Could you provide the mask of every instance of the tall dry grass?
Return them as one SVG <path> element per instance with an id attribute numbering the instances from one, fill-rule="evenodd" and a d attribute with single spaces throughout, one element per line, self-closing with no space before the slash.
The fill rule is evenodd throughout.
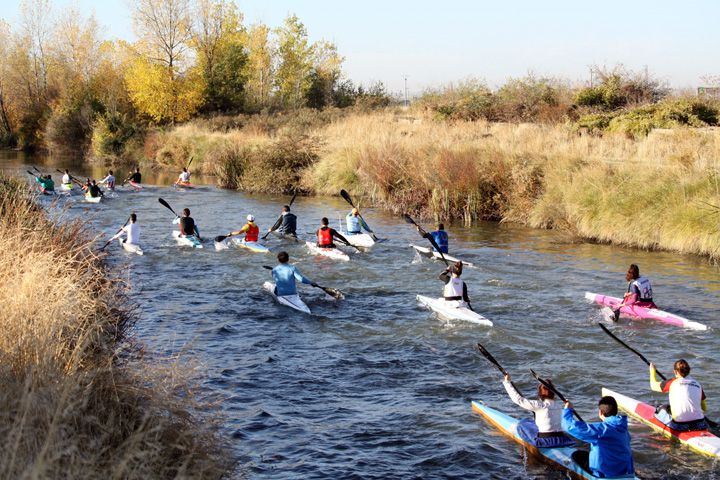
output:
<path id="1" fill-rule="evenodd" d="M 134 478 L 220 478 L 230 467 L 224 447 L 216 435 L 211 414 L 195 401 L 190 385 L 173 366 L 161 367 L 143 359 L 143 353 L 128 336 L 135 318 L 122 284 L 109 276 L 101 259 L 91 252 L 83 225 L 76 222 L 53 223 L 29 196 L 25 184 L 0 176 L 0 304 L 0 378 L 3 384 L 0 393 L 0 478 Z"/>

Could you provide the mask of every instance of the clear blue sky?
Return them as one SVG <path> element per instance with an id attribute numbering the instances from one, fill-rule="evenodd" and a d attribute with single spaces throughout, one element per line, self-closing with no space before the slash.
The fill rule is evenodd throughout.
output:
<path id="1" fill-rule="evenodd" d="M 348 76 L 356 82 L 383 81 L 393 92 L 403 89 L 403 75 L 407 75 L 411 95 L 427 87 L 470 77 L 484 78 L 492 87 L 501 84 L 509 77 L 522 76 L 529 72 L 580 81 L 588 79 L 588 66 L 594 64 L 613 66 L 619 62 L 634 70 L 641 70 L 647 65 L 651 73 L 677 87 L 697 87 L 703 74 L 720 74 L 720 1 L 665 1 L 606 0 L 598 2 L 538 0 L 520 1 L 447 0 L 443 2 L 424 0 L 369 0 L 352 2 L 324 0 L 236 0 L 247 23 L 260 22 L 277 27 L 289 13 L 296 13 L 306 26 L 312 41 L 323 38 L 335 42 L 346 59 L 344 68 Z M 82 12 L 94 12 L 108 37 L 133 38 L 130 14 L 132 0 L 53 0 L 56 9 L 72 3 Z M 18 25 L 18 0 L 0 0 L 0 15 L 14 27 Z"/>

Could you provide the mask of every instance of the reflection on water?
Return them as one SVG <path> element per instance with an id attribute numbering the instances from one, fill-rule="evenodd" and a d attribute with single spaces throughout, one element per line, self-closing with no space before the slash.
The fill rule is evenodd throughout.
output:
<path id="1" fill-rule="evenodd" d="M 139 215 L 146 255 L 140 258 L 111 248 L 107 261 L 128 274 L 142 314 L 136 333 L 154 351 L 174 354 L 188 347 L 206 366 L 205 393 L 222 396 L 226 419 L 224 429 L 247 473 L 254 478 L 565 478 L 562 473 L 534 460 L 471 412 L 470 401 L 477 398 L 517 417 L 524 414 L 506 398 L 498 372 L 476 353 L 474 345 L 481 341 L 513 375 L 518 386 L 528 393 L 536 389 L 528 368 L 551 377 L 586 418 L 593 418 L 602 385 L 649 402 L 659 402 L 664 398 L 649 391 L 646 365 L 599 331 L 599 309 L 583 300 L 585 290 L 619 295 L 625 289 L 624 272 L 633 261 L 653 280 L 658 305 L 712 327 L 707 332 L 687 331 L 649 321 L 623 322 L 615 328 L 618 334 L 667 371 L 677 357 L 687 358 L 709 396 L 710 418 L 720 418 L 716 311 L 720 305 L 717 269 L 702 258 L 581 243 L 564 243 L 559 233 L 486 222 L 471 228 L 450 227 L 452 253 L 477 265 L 464 273 L 475 308 L 495 323 L 495 328 L 438 320 L 414 303 L 415 294 L 440 295 L 440 262 L 417 262 L 408 244 L 423 242 L 414 230 L 397 217 L 368 208 L 363 214 L 380 237 L 388 239 L 368 253 L 352 253 L 350 263 L 311 256 L 303 245 L 270 239 L 271 254 L 264 255 L 231 249 L 225 251 L 180 249 L 170 237 L 172 215 L 156 201 L 162 195 L 176 210 L 189 206 L 204 236 L 211 237 L 241 226 L 247 213 L 255 214 L 262 230 L 273 224 L 286 197 L 252 196 L 208 186 L 191 192 L 165 186 L 175 178 L 143 173 L 149 186 L 140 192 L 123 192 L 99 205 L 68 202 L 68 215 L 89 218 L 99 232 L 113 233 L 133 210 Z M 646 478 L 716 478 L 715 462 L 666 441 L 634 422 L 631 429 L 637 467 Z M 303 286 L 299 291 L 315 315 L 304 315 L 275 304 L 260 285 L 269 278 L 264 268 L 279 250 L 287 250 L 300 270 L 320 284 L 341 288 L 347 297 L 342 303 L 327 301 L 321 291 Z M 350 208 L 341 198 L 298 198 L 293 207 L 301 232 L 312 232 L 323 215 L 333 223 Z M 0 154 L 0 169 L 23 175 L 26 165 L 23 156 L 12 152 Z M 79 175 L 102 176 L 104 168 L 83 169 L 73 163 L 53 160 L 38 168 L 72 167 Z"/>

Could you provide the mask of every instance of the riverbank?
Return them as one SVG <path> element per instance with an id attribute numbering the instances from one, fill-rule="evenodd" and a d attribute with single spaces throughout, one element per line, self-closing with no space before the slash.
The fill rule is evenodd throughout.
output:
<path id="1" fill-rule="evenodd" d="M 136 317 L 135 307 L 125 295 L 126 286 L 110 274 L 101 258 L 91 251 L 91 237 L 83 223 L 65 218 L 51 220 L 29 195 L 26 183 L 0 176 L 0 270 L 0 297 L 3 307 L 0 317 L 0 373 L 3 380 L 2 399 L 0 476 L 9 478 L 221 478 L 232 466 L 226 448 L 215 430 L 214 414 L 193 396 L 194 382 L 186 376 L 191 372 L 177 358 L 154 361 L 131 334 Z"/>
<path id="2" fill-rule="evenodd" d="M 308 194 L 336 195 L 342 187 L 373 204 L 397 213 L 406 212 L 443 221 L 460 220 L 467 224 L 480 219 L 517 223 L 538 228 L 554 228 L 588 240 L 648 249 L 661 249 L 720 258 L 720 235 L 716 229 L 717 211 L 706 204 L 720 205 L 720 182 L 717 177 L 720 154 L 720 130 L 698 129 L 653 130 L 647 137 L 636 138 L 610 133 L 600 136 L 580 134 L 564 125 L 516 124 L 482 122 L 439 122 L 422 115 L 411 116 L 398 109 L 379 113 L 329 114 L 321 121 L 310 122 L 291 118 L 264 129 L 256 124 L 232 127 L 225 121 L 190 123 L 156 135 L 147 141 L 149 157 L 165 168 L 179 169 L 190 156 L 194 156 L 193 170 L 217 175 L 219 185 L 251 192 L 286 193 L 297 188 Z"/>

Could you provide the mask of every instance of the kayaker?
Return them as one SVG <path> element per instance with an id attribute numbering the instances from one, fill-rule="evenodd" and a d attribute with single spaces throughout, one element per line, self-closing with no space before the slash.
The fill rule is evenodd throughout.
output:
<path id="1" fill-rule="evenodd" d="M 142 177 L 140 171 L 139 167 L 135 170 L 134 174 L 132 171 L 128 179 L 128 181 L 138 184 L 141 184 Z"/>
<path id="2" fill-rule="evenodd" d="M 194 220 L 190 215 L 190 211 L 187 207 L 182 210 L 183 216 L 176 219 L 173 223 L 179 224 L 180 234 L 184 237 L 192 236 L 196 236 L 198 240 L 202 240 L 199 233 L 199 230 Z"/>
<path id="3" fill-rule="evenodd" d="M 372 234 L 372 231 L 361 216 L 357 208 L 353 208 L 350 213 L 346 216 L 347 235 L 354 235 L 361 234 L 363 229 Z"/>
<path id="4" fill-rule="evenodd" d="M 62 184 L 69 189 L 72 189 L 72 182 L 70 174 L 68 169 L 65 169 L 62 178 Z"/>
<path id="5" fill-rule="evenodd" d="M 89 194 L 89 196 L 93 198 L 105 196 L 104 195 L 102 191 L 97 184 L 95 180 L 92 180 L 87 190 Z"/>
<path id="6" fill-rule="evenodd" d="M 424 238 L 433 238 L 440 250 L 439 251 L 444 254 L 449 254 L 449 238 L 447 233 L 444 228 L 444 223 L 439 223 L 436 231 L 430 232 L 423 235 Z M 420 226 L 415 226 L 419 233 L 421 229 Z"/>
<path id="7" fill-rule="evenodd" d="M 623 306 L 636 306 L 650 308 L 657 308 L 653 301 L 653 294 L 651 284 L 649 279 L 640 276 L 639 267 L 635 264 L 631 264 L 626 274 L 626 280 L 628 284 L 627 292 L 624 295 L 623 302 L 614 308 L 614 314 L 615 320 L 619 321 L 620 311 Z"/>
<path id="8" fill-rule="evenodd" d="M 36 177 L 36 182 L 40 185 L 40 189 L 43 194 L 50 194 L 55 191 L 54 186 L 54 182 L 50 174 L 44 176 L 40 175 Z"/>
<path id="9" fill-rule="evenodd" d="M 283 235 L 290 235 L 297 238 L 296 230 L 297 226 L 297 218 L 295 214 L 291 213 L 289 205 L 284 205 L 282 211 L 282 222 L 280 226 L 277 230 L 278 234 Z M 272 226 L 268 231 L 269 233 L 272 229 Z"/>
<path id="10" fill-rule="evenodd" d="M 256 225 L 254 216 L 250 213 L 247 217 L 247 222 L 240 230 L 234 231 L 228 234 L 228 236 L 232 236 L 239 235 L 245 233 L 244 242 L 258 242 L 259 236 L 259 227 Z"/>
<path id="11" fill-rule="evenodd" d="M 457 307 L 462 307 L 470 303 L 467 291 L 467 286 L 464 281 L 460 279 L 462 272 L 462 262 L 458 261 L 454 265 L 449 267 L 438 276 L 445 284 L 443 291 L 443 296 L 446 302 L 455 302 Z"/>
<path id="12" fill-rule="evenodd" d="M 122 242 L 137 245 L 139 245 L 140 237 L 140 227 L 137 223 L 137 217 L 135 213 L 131 213 L 130 218 L 130 223 L 122 228 L 120 232 L 111 239 L 118 238 L 124 234 L 126 234 L 126 239 Z"/>
<path id="13" fill-rule="evenodd" d="M 533 412 L 534 419 L 522 419 L 517 426 L 518 433 L 523 439 L 540 448 L 570 446 L 575 444 L 575 440 L 567 436 L 562 429 L 562 416 L 563 406 L 561 402 L 555 400 L 555 394 L 541 383 L 537 385 L 538 400 L 528 400 L 520 394 L 512 383 L 510 375 L 505 375 L 503 384 L 512 401 L 522 408 Z"/>
<path id="14" fill-rule="evenodd" d="M 109 190 L 114 190 L 115 188 L 115 184 L 116 180 L 111 169 L 109 172 L 107 176 L 98 182 L 101 184 L 105 184 Z"/>
<path id="15" fill-rule="evenodd" d="M 679 359 L 674 364 L 674 378 L 660 382 L 656 376 L 656 366 L 652 362 L 649 367 L 650 377 L 650 384 L 652 391 L 669 394 L 669 404 L 658 408 L 654 417 L 670 428 L 681 432 L 707 430 L 708 426 L 704 415 L 707 409 L 705 393 L 700 384 L 693 378 L 689 376 L 691 368 L 685 359 Z"/>
<path id="16" fill-rule="evenodd" d="M 180 185 L 180 183 L 185 184 L 190 183 L 190 174 L 187 169 L 188 168 L 183 168 L 183 170 L 178 179 L 175 183 Z"/>
<path id="17" fill-rule="evenodd" d="M 296 280 L 317 288 L 317 284 L 301 274 L 299 270 L 293 265 L 289 265 L 289 256 L 287 252 L 283 251 L 276 256 L 280 264 L 273 268 L 271 273 L 275 283 L 275 294 L 278 296 L 288 296 L 297 295 Z"/>
<path id="18" fill-rule="evenodd" d="M 323 217 L 321 220 L 321 227 L 316 231 L 317 241 L 317 246 L 323 248 L 336 248 L 333 239 L 335 238 L 347 245 L 349 243 L 346 238 L 334 229 L 329 227 L 329 221 L 327 217 Z"/>
<path id="19" fill-rule="evenodd" d="M 613 396 L 603 396 L 598 403 L 598 415 L 602 422 L 588 423 L 577 420 L 573 415 L 573 407 L 570 402 L 566 402 L 562 415 L 562 427 L 565 432 L 578 439 L 590 444 L 590 451 L 576 450 L 572 455 L 572 459 L 587 472 L 599 477 L 615 477 L 634 474 L 634 469 L 627 417 L 618 415 L 618 404 Z"/>

